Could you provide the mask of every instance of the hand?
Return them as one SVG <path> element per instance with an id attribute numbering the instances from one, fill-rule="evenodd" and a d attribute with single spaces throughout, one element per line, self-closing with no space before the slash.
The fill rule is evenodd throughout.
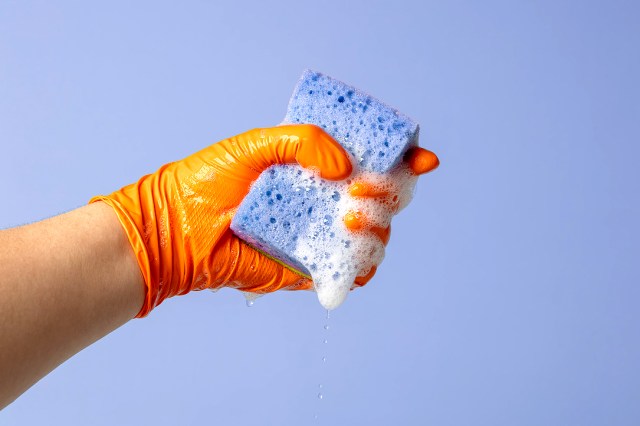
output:
<path id="1" fill-rule="evenodd" d="M 165 165 L 156 172 L 108 196 L 96 196 L 90 202 L 103 201 L 114 209 L 126 233 L 140 267 L 146 287 L 145 301 L 137 317 L 144 317 L 166 298 L 187 293 L 193 290 L 212 289 L 228 286 L 247 291 L 264 293 L 284 289 L 307 289 L 313 287 L 310 281 L 250 247 L 231 232 L 229 225 L 238 206 L 262 171 L 274 164 L 297 163 L 304 167 L 316 169 L 323 178 L 333 180 L 344 179 L 350 175 L 352 168 L 348 157 L 343 148 L 319 127 L 312 125 L 289 125 L 263 129 L 256 129 L 214 144 L 180 161 Z"/>

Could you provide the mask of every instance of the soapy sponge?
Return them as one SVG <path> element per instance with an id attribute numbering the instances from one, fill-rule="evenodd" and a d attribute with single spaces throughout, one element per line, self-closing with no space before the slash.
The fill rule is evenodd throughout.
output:
<path id="1" fill-rule="evenodd" d="M 338 201 L 345 195 L 327 182 L 298 166 L 288 165 L 270 166 L 253 185 L 251 190 L 239 207 L 231 223 L 231 228 L 236 235 L 267 254 L 309 277 L 316 271 L 316 266 L 305 258 L 296 255 L 296 250 L 302 240 L 308 240 L 309 231 L 312 224 L 323 224 L 326 228 L 326 232 L 330 234 L 334 221 L 339 221 Z"/>
<path id="2" fill-rule="evenodd" d="M 308 70 L 303 73 L 290 100 L 284 123 L 289 124 L 304 123 L 315 124 L 321 127 L 339 142 L 354 158 L 361 169 L 381 173 L 387 172 L 398 163 L 409 146 L 417 143 L 418 124 L 406 116 L 366 94 L 337 80 L 319 73 Z"/>
<path id="3" fill-rule="evenodd" d="M 385 247 L 374 247 L 370 242 L 364 245 L 346 231 L 341 219 L 349 205 L 347 183 L 327 181 L 296 165 L 275 165 L 263 172 L 240 205 L 231 223 L 231 228 L 235 234 L 253 246 L 305 275 L 312 277 L 321 302 L 329 310 L 342 303 L 358 271 L 353 265 L 358 262 L 358 258 L 381 261 Z M 317 72 L 305 71 L 293 92 L 284 121 L 285 124 L 308 123 L 320 126 L 339 142 L 352 157 L 355 175 L 366 173 L 384 177 L 401 162 L 404 154 L 410 147 L 417 144 L 419 127 L 413 120 L 359 90 Z"/>

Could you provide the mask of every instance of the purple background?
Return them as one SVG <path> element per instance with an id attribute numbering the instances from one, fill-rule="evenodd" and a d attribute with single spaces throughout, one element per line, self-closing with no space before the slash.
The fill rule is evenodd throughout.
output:
<path id="1" fill-rule="evenodd" d="M 84 204 L 91 196 L 111 191 L 217 140 L 257 127 L 279 124 L 296 80 L 304 68 L 317 69 L 354 85 L 395 106 L 422 124 L 421 144 L 438 153 L 443 166 L 420 181 L 414 202 L 396 218 L 386 260 L 368 287 L 354 293 L 332 316 L 328 333 L 323 330 L 324 312 L 311 292 L 268 295 L 248 309 L 240 292 L 197 293 L 167 301 L 146 319 L 133 321 L 65 363 L 0 413 L 0 424 L 183 425 L 217 424 L 236 425 L 423 425 L 637 425 L 640 421 L 639 219 L 640 15 L 636 1 L 501 1 L 434 2 L 370 1 L 277 2 L 85 2 L 5 1 L 0 4 L 0 228 L 45 218 Z M 325 385 L 325 399 L 316 399 L 318 382 Z"/>

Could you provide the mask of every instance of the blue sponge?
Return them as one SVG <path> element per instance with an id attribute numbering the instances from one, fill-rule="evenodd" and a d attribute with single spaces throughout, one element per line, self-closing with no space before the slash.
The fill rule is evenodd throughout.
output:
<path id="1" fill-rule="evenodd" d="M 360 168 L 369 171 L 384 173 L 388 171 L 398 163 L 409 146 L 417 143 L 419 125 L 411 119 L 359 90 L 319 73 L 307 70 L 303 74 L 290 100 L 284 123 L 290 124 L 303 123 L 315 124 L 321 127 L 339 142 L 356 160 Z"/>
<path id="2" fill-rule="evenodd" d="M 316 240 L 321 232 L 320 240 L 329 241 L 336 235 L 340 240 L 334 243 L 348 247 L 350 241 L 343 239 L 344 232 L 338 232 L 336 227 L 340 225 L 338 201 L 349 194 L 337 192 L 335 184 L 314 176 L 297 165 L 275 165 L 263 172 L 240 205 L 231 223 L 231 230 L 246 242 L 307 276 L 312 276 L 316 266 L 313 259 L 297 250 L 300 241 Z M 322 74 L 308 70 L 303 74 L 291 96 L 284 124 L 308 123 L 320 126 L 339 142 L 351 155 L 354 169 L 384 174 L 396 166 L 410 147 L 417 144 L 419 128 L 416 122 L 372 97 L 350 86 Z M 326 252 L 327 259 L 332 253 Z"/>

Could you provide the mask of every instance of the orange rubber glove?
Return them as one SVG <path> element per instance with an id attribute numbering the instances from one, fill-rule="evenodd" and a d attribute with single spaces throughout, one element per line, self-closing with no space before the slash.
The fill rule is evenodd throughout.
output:
<path id="1" fill-rule="evenodd" d="M 214 144 L 180 161 L 167 164 L 154 173 L 107 196 L 95 196 L 90 202 L 103 201 L 114 209 L 129 239 L 140 267 L 146 287 L 145 301 L 137 317 L 143 317 L 168 297 L 185 294 L 193 290 L 216 289 L 225 286 L 258 293 L 269 293 L 280 289 L 299 290 L 312 288 L 311 281 L 249 246 L 233 234 L 229 226 L 238 206 L 262 171 L 274 164 L 297 163 L 304 167 L 316 169 L 322 178 L 336 180 L 347 178 L 352 169 L 348 156 L 342 147 L 319 127 L 307 124 L 253 130 Z M 416 146 L 404 157 L 416 175 L 425 173 L 437 167 L 437 156 Z M 389 238 L 389 228 L 371 230 L 386 243 Z M 375 272 L 374 267 L 367 275 L 356 279 L 356 284 L 361 287 L 372 278 Z M 362 193 L 361 196 L 375 197 L 380 195 Z"/>
<path id="2" fill-rule="evenodd" d="M 350 161 L 344 149 L 319 127 L 312 125 L 288 125 L 264 129 L 255 129 L 212 145 L 180 161 L 167 164 L 154 173 L 143 177 L 137 182 L 107 196 L 93 197 L 90 202 L 103 201 L 114 209 L 125 230 L 139 264 L 146 287 L 145 301 L 137 317 L 143 317 L 168 297 L 185 294 L 193 290 L 212 289 L 228 286 L 251 292 L 265 293 L 283 289 L 308 289 L 313 286 L 310 281 L 250 247 L 231 232 L 229 226 L 236 209 L 262 171 L 274 164 L 297 163 L 304 167 L 316 169 L 324 179 L 338 180 L 348 177 L 352 169 Z"/>

